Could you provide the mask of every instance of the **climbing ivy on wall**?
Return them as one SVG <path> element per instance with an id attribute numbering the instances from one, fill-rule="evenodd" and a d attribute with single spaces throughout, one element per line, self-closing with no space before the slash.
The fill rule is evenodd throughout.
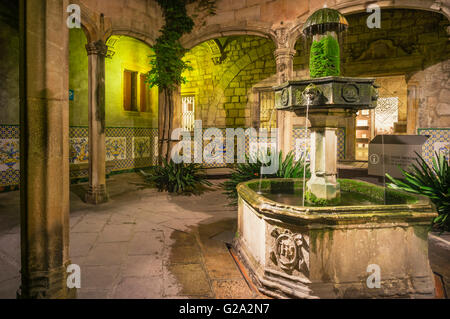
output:
<path id="1" fill-rule="evenodd" d="M 152 68 L 148 75 L 148 82 L 150 87 L 157 86 L 161 89 L 174 89 L 174 86 L 181 84 L 186 80 L 181 75 L 184 70 L 189 68 L 188 63 L 182 60 L 185 50 L 179 41 L 183 34 L 191 32 L 194 26 L 194 22 L 187 14 L 185 0 L 156 0 L 162 9 L 165 20 L 165 24 L 160 31 L 161 35 L 157 39 L 153 49 L 155 53 L 150 62 Z"/>
<path id="2" fill-rule="evenodd" d="M 337 40 L 333 36 L 329 35 L 324 37 L 318 41 L 313 41 L 311 48 L 310 59 L 310 77 L 313 78 L 329 76 L 340 76 L 340 57 L 339 44 Z"/>
<path id="3" fill-rule="evenodd" d="M 164 26 L 160 29 L 161 34 L 157 39 L 153 49 L 155 53 L 150 59 L 151 70 L 147 75 L 147 82 L 150 87 L 157 86 L 163 94 L 164 102 L 164 107 L 162 127 L 160 128 L 159 153 L 169 159 L 170 147 L 169 143 L 172 130 L 172 122 L 174 105 L 173 98 L 173 91 L 180 85 L 186 82 L 186 78 L 182 76 L 183 71 L 192 69 L 188 61 L 183 61 L 183 56 L 187 50 L 180 44 L 180 39 L 183 35 L 191 32 L 195 24 L 192 18 L 188 16 L 186 5 L 197 2 L 197 6 L 195 11 L 199 13 L 206 12 L 207 16 L 215 13 L 215 0 L 156 0 L 161 8 L 165 22 Z"/>

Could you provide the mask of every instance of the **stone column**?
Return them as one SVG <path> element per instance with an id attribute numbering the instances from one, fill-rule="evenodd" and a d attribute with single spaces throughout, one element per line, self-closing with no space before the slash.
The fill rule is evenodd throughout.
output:
<path id="1" fill-rule="evenodd" d="M 337 181 L 337 169 L 336 165 L 337 161 L 337 141 L 336 128 L 324 127 L 311 127 L 311 161 L 310 163 L 311 177 L 307 184 L 307 190 L 311 193 L 318 199 L 332 200 L 339 197 L 340 193 Z"/>
<path id="2" fill-rule="evenodd" d="M 89 188 L 85 198 L 86 202 L 94 204 L 98 204 L 108 201 L 108 195 L 106 189 L 106 161 L 105 134 L 105 58 L 107 51 L 107 46 L 100 40 L 86 44 L 86 48 L 88 56 L 89 88 L 89 182 Z"/>
<path id="3" fill-rule="evenodd" d="M 75 296 L 75 289 L 68 289 L 66 283 L 67 275 L 66 268 L 70 264 L 69 255 L 69 148 L 68 57 L 68 31 L 65 14 L 68 1 L 53 0 L 31 1 L 20 0 L 21 53 L 20 64 L 20 161 L 21 255 L 21 287 L 17 294 L 19 298 L 66 298 Z"/>
<path id="4" fill-rule="evenodd" d="M 296 51 L 288 46 L 288 38 L 286 34 L 285 35 L 286 29 L 277 30 L 278 39 L 277 48 L 275 51 L 275 56 L 277 71 L 277 75 L 278 85 L 293 79 L 293 58 Z M 291 143 L 292 135 L 291 117 L 295 115 L 291 112 L 281 111 L 277 111 L 278 141 L 279 150 L 286 154 L 292 149 Z"/>

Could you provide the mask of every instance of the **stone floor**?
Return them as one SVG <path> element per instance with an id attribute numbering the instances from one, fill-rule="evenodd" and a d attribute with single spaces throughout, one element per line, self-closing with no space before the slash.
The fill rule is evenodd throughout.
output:
<path id="1" fill-rule="evenodd" d="M 215 180 L 212 189 L 205 192 L 200 196 L 173 196 L 148 188 L 140 189 L 141 178 L 136 174 L 124 174 L 111 177 L 107 184 L 111 199 L 108 203 L 97 206 L 88 205 L 79 199 L 87 185 L 75 185 L 71 186 L 70 249 L 72 263 L 80 265 L 82 274 L 81 287 L 78 292 L 78 298 L 256 298 L 261 297 L 245 279 L 231 255 L 225 243 L 231 241 L 236 229 L 236 208 L 227 206 L 227 201 L 218 185 L 222 180 Z M 20 284 L 19 192 L 0 193 L 0 298 L 15 298 L 16 291 Z"/>

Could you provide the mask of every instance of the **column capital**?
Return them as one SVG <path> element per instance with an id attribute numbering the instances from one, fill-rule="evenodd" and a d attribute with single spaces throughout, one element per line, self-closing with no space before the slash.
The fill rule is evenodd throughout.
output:
<path id="1" fill-rule="evenodd" d="M 91 42 L 87 44 L 86 45 L 87 54 L 90 55 L 100 55 L 105 57 L 108 51 L 108 47 L 103 41 L 99 40 L 97 41 Z"/>
<path id="2" fill-rule="evenodd" d="M 274 52 L 275 58 L 293 58 L 296 52 L 297 51 L 291 48 L 277 48 Z"/>
<path id="3" fill-rule="evenodd" d="M 291 27 L 290 29 L 290 25 L 285 25 L 287 26 L 281 26 L 275 29 L 274 32 L 274 38 L 276 46 L 276 50 L 285 49 L 294 50 L 293 46 L 295 45 L 295 41 L 293 41 L 294 34 L 293 33 Z"/>

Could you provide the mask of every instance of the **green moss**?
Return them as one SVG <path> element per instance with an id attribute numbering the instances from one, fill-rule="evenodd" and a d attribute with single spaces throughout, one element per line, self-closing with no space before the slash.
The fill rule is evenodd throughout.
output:
<path id="1" fill-rule="evenodd" d="M 324 37 L 318 41 L 313 41 L 310 54 L 310 77 L 315 78 L 329 76 L 340 76 L 340 56 L 339 43 L 333 36 L 329 35 Z"/>
<path id="2" fill-rule="evenodd" d="M 417 197 L 406 193 L 390 189 L 386 189 L 380 186 L 379 186 L 364 182 L 355 180 L 341 179 L 343 180 L 339 180 L 341 191 L 353 192 L 363 194 L 378 201 L 384 201 L 384 196 L 386 196 L 386 204 L 412 204 L 417 203 Z"/>
<path id="3" fill-rule="evenodd" d="M 334 199 L 330 200 L 317 198 L 314 194 L 309 191 L 307 191 L 305 197 L 306 202 L 310 205 L 313 206 L 332 206 L 336 205 L 340 203 L 340 198 L 338 197 Z"/>
<path id="4" fill-rule="evenodd" d="M 317 252 L 317 247 L 319 243 L 318 244 L 319 240 L 322 245 L 325 239 L 325 235 L 328 234 L 328 244 L 331 244 L 333 240 L 334 231 L 333 229 L 323 228 L 324 229 L 319 229 L 311 230 L 309 234 L 309 245 L 312 252 L 315 253 Z"/>

